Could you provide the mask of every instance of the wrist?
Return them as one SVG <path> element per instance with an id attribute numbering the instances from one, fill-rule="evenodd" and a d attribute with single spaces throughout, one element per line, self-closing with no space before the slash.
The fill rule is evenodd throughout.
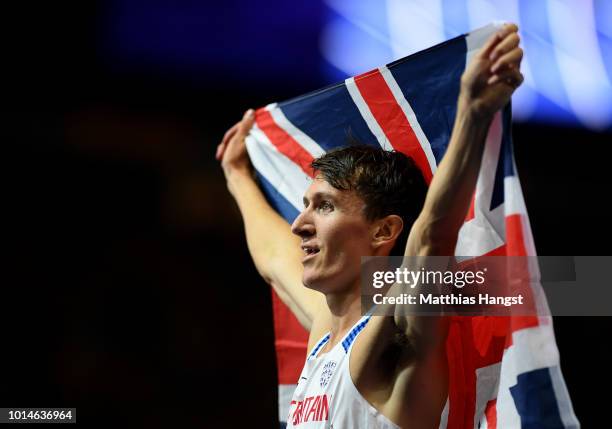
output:
<path id="1" fill-rule="evenodd" d="M 466 123 L 483 124 L 489 125 L 493 117 L 495 112 L 490 112 L 487 108 L 477 101 L 471 100 L 464 96 L 460 95 L 458 102 L 456 118 Z"/>
<path id="2" fill-rule="evenodd" d="M 222 169 L 227 180 L 231 177 L 236 176 L 251 176 L 251 167 L 250 163 L 246 162 L 227 162 L 225 159 L 221 164 Z"/>
<path id="3" fill-rule="evenodd" d="M 240 188 L 242 184 L 246 181 L 253 181 L 252 173 L 250 169 L 245 167 L 224 167 L 223 170 L 225 175 L 227 187 L 231 194 L 235 196 L 235 191 Z"/>

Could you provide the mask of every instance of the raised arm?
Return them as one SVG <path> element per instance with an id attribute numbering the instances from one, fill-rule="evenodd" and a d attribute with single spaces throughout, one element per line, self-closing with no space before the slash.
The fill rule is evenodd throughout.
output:
<path id="1" fill-rule="evenodd" d="M 484 149 L 487 132 L 494 114 L 508 103 L 513 92 L 524 81 L 519 69 L 523 53 L 519 45 L 518 28 L 513 24 L 507 24 L 501 30 L 491 37 L 479 53 L 475 55 L 462 77 L 456 119 L 448 148 L 430 185 L 422 212 L 412 227 L 407 243 L 406 256 L 453 256 L 459 230 L 465 219 L 475 187 Z M 433 338 L 437 336 L 430 330 L 440 328 L 433 319 L 426 317 L 406 319 L 401 311 L 396 311 L 396 323 L 420 338 Z"/>
<path id="2" fill-rule="evenodd" d="M 303 268 L 301 262 L 303 255 L 300 245 L 300 238 L 292 234 L 288 223 L 283 219 L 270 207 L 253 178 L 252 169 L 244 141 L 254 121 L 254 111 L 248 110 L 242 120 L 229 129 L 217 149 L 216 157 L 221 163 L 226 179 L 228 188 L 237 203 L 243 219 L 248 248 L 258 272 L 274 289 L 282 300 L 291 310 L 305 329 L 309 330 L 315 313 L 324 307 L 324 294 L 305 288 L 302 283 Z"/>

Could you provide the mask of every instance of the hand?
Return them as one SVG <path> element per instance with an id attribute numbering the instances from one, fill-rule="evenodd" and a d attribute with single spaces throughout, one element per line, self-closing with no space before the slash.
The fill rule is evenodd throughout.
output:
<path id="1" fill-rule="evenodd" d="M 225 134 L 221 142 L 218 146 L 216 152 L 216 159 L 220 162 L 226 176 L 235 171 L 251 172 L 251 166 L 245 143 L 245 139 L 254 122 L 255 115 L 253 110 L 249 109 L 244 114 L 243 119 L 230 128 Z"/>
<path id="2" fill-rule="evenodd" d="M 492 36 L 478 53 L 474 57 L 464 72 L 461 81 L 461 90 L 459 100 L 460 105 L 480 117 L 489 118 L 508 103 L 512 94 L 524 79 L 520 71 L 520 65 L 523 55 L 523 51 L 519 46 L 520 39 L 517 33 L 518 27 L 514 24 L 506 24 L 502 29 Z"/>

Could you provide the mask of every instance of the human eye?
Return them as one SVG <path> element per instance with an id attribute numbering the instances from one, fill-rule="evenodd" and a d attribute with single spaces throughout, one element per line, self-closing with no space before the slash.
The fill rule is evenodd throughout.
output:
<path id="1" fill-rule="evenodd" d="M 322 211 L 328 212 L 333 210 L 334 208 L 333 204 L 329 201 L 327 200 L 323 200 L 319 203 L 318 208 L 321 212 Z"/>

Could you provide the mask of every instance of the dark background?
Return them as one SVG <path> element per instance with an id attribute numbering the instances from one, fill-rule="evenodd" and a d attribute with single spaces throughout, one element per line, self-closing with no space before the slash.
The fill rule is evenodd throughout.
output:
<path id="1" fill-rule="evenodd" d="M 289 2 L 272 1 L 266 8 L 232 1 L 207 9 L 190 24 L 177 23 L 177 41 L 199 37 L 166 66 L 132 54 L 129 45 L 121 46 L 121 2 L 71 4 L 23 3 L 5 10 L 4 38 L 5 173 L 6 255 L 2 313 L 3 350 L 0 407 L 77 407 L 79 423 L 117 424 L 121 419 L 139 427 L 275 427 L 277 417 L 275 364 L 269 288 L 257 276 L 247 253 L 239 214 L 226 189 L 222 173 L 214 159 L 214 150 L 224 132 L 248 109 L 313 90 L 326 83 L 320 64 L 315 26 L 304 24 L 305 15 L 315 24 L 323 12 L 315 3 L 288 14 Z M 609 184 L 610 134 L 560 126 L 516 124 L 514 131 L 516 157 L 538 250 L 541 255 L 609 255 Z M 578 417 L 586 428 L 599 426 L 604 417 L 608 397 L 600 394 L 611 382 L 607 352 L 612 324 L 609 318 L 555 318 L 562 367 Z M 259 33 L 252 14 L 271 14 L 283 9 L 286 17 L 273 30 L 283 37 Z M 275 66 L 265 66 L 265 56 L 277 56 Z M 201 53 L 202 62 L 188 62 L 194 52 Z M 290 55 L 290 45 L 301 47 Z"/>

